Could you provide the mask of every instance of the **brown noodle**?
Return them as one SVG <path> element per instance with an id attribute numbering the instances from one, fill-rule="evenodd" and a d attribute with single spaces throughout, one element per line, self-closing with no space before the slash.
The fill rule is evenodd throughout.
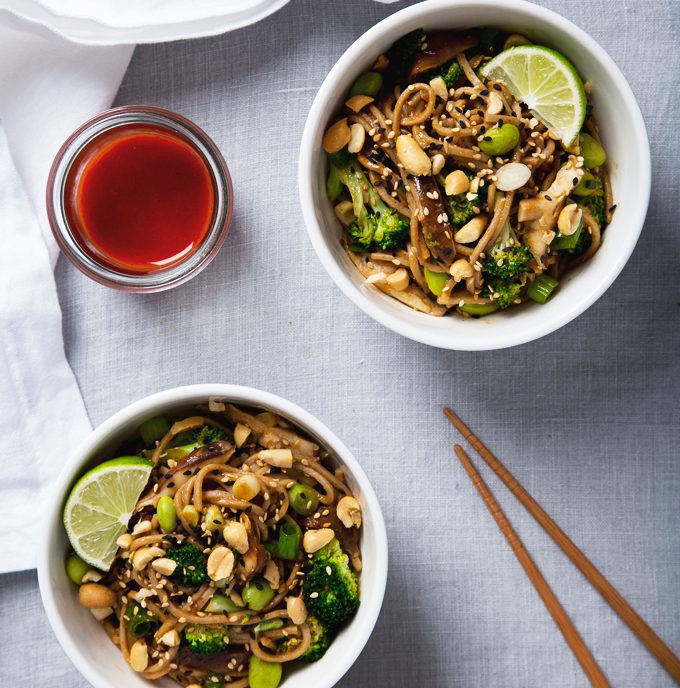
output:
<path id="1" fill-rule="evenodd" d="M 176 421 L 150 454 L 155 465 L 145 494 L 140 497 L 128 530 L 133 539 L 117 556 L 109 573 L 100 581 L 116 594 L 115 614 L 102 622 L 127 662 L 131 664 L 131 647 L 140 640 L 130 636 L 126 621 L 137 603 L 154 615 L 160 627 L 146 641 L 149 664 L 139 673 L 148 680 L 168 676 L 181 685 L 207 685 L 213 671 L 185 660 L 187 647 L 165 645 L 163 638 L 192 626 L 220 624 L 228 628 L 228 642 L 219 674 L 230 688 L 248 687 L 248 662 L 251 654 L 268 662 L 285 663 L 295 661 L 309 649 L 312 635 L 306 621 L 295 623 L 289 616 L 286 598 L 299 596 L 304 577 L 301 561 L 287 561 L 273 554 L 255 558 L 251 567 L 248 563 L 251 549 L 264 553 L 263 544 L 268 542 L 273 530 L 283 520 L 296 521 L 303 531 L 332 525 L 355 571 L 361 571 L 358 528 L 345 528 L 335 515 L 339 499 L 351 493 L 340 471 L 330 470 L 326 464 L 328 453 L 283 420 L 270 413 L 255 414 L 228 404 L 224 411 L 203 413 Z M 207 558 L 214 547 L 225 545 L 219 528 L 215 533 L 189 523 L 183 509 L 191 505 L 200 513 L 209 505 L 219 506 L 224 520 L 239 520 L 246 525 L 249 549 L 227 584 L 211 581 L 195 587 L 181 585 L 172 575 L 164 576 L 148 565 L 138 570 L 129 564 L 135 554 L 148 547 L 166 548 L 184 542 L 199 544 Z M 276 574 L 273 599 L 262 611 L 206 612 L 205 608 L 216 591 L 242 602 L 238 589 L 255 576 L 266 576 L 270 566 Z M 201 459 L 200 448 L 178 463 L 167 458 L 167 452 L 177 434 L 208 425 L 219 427 L 232 439 Z M 310 524 L 289 509 L 288 489 L 295 481 L 314 488 L 319 497 L 319 507 Z M 154 510 L 162 494 L 172 496 L 179 523 L 172 533 L 163 533 Z M 257 478 L 261 492 L 250 502 L 233 495 L 234 482 L 243 475 Z M 292 467 L 279 469 L 263 460 L 260 452 L 266 449 L 291 449 Z M 232 442 L 237 422 L 251 431 L 243 445 L 235 449 Z M 254 632 L 257 624 L 270 619 L 281 619 L 284 627 Z"/>

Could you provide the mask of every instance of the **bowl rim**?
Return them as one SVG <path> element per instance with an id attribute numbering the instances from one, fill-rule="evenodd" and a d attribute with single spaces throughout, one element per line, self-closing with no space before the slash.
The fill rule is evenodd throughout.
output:
<path id="1" fill-rule="evenodd" d="M 502 0 L 426 0 L 396 12 L 371 27 L 350 45 L 338 59 L 320 86 L 309 111 L 303 131 L 298 161 L 298 186 L 303 218 L 307 233 L 318 257 L 330 277 L 348 298 L 366 314 L 389 329 L 412 340 L 443 349 L 467 351 L 497 350 L 536 340 L 561 328 L 585 311 L 609 289 L 627 263 L 638 241 L 647 213 L 651 187 L 651 157 L 647 132 L 639 105 L 626 79 L 612 58 L 587 32 L 556 12 L 524 0 L 516 0 L 509 6 Z M 631 141 L 640 154 L 641 166 L 636 171 L 642 200 L 626 219 L 629 230 L 625 245 L 587 294 L 558 311 L 548 311 L 547 316 L 532 327 L 515 327 L 503 334 L 503 339 L 488 337 L 472 338 L 448 331 L 437 331 L 401 317 L 401 309 L 391 312 L 376 303 L 363 293 L 331 251 L 316 217 L 314 195 L 313 161 L 318 148 L 315 130 L 320 126 L 324 108 L 336 91 L 337 84 L 376 39 L 391 33 L 397 38 L 403 25 L 416 18 L 426 19 L 433 12 L 443 9 L 473 9 L 488 7 L 499 10 L 499 21 L 503 21 L 503 11 L 532 16 L 546 28 L 568 36 L 577 44 L 585 44 L 618 88 L 633 126 Z"/>
<path id="2" fill-rule="evenodd" d="M 358 485 L 361 491 L 364 516 L 368 516 L 375 531 L 375 565 L 371 575 L 375 594 L 370 599 L 362 600 L 357 617 L 363 621 L 346 640 L 347 646 L 340 662 L 324 668 L 324 682 L 318 684 L 318 688 L 331 688 L 351 668 L 369 640 L 380 614 L 386 588 L 388 567 L 388 542 L 384 519 L 379 502 L 371 483 L 357 459 L 341 440 L 323 423 L 310 413 L 296 404 L 280 396 L 251 387 L 222 383 L 205 383 L 170 388 L 144 397 L 125 406 L 96 427 L 80 444 L 65 463 L 49 494 L 44 514 L 48 525 L 43 530 L 39 540 L 37 572 L 41 599 L 50 625 L 60 645 L 77 670 L 96 688 L 113 688 L 113 683 L 105 682 L 80 651 L 67 628 L 57 607 L 49 573 L 52 550 L 50 531 L 55 520 L 61 525 L 62 509 L 67 490 L 79 473 L 83 471 L 94 449 L 106 443 L 108 437 L 116 433 L 121 426 L 150 411 L 157 410 L 164 405 L 174 405 L 200 397 L 217 397 L 229 399 L 236 403 L 270 408 L 304 427 L 330 448 Z"/>

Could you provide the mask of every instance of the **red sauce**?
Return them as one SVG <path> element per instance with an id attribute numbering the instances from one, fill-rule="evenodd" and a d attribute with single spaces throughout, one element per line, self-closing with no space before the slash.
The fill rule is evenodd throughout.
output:
<path id="1" fill-rule="evenodd" d="M 136 274 L 153 272 L 168 268 L 186 259 L 200 247 L 211 226 L 215 210 L 215 190 L 211 171 L 200 152 L 180 135 L 168 129 L 148 124 L 128 124 L 104 132 L 87 144 L 75 159 L 66 179 L 65 210 L 70 227 L 85 250 L 98 261 L 121 272 Z"/>

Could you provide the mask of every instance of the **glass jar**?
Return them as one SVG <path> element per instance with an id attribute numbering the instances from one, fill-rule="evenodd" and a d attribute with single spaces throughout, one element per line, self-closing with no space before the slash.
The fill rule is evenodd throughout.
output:
<path id="1" fill-rule="evenodd" d="M 47 185 L 47 212 L 52 231 L 64 255 L 82 272 L 97 282 L 116 289 L 133 292 L 156 292 L 171 288 L 189 280 L 209 264 L 220 248 L 230 228 L 233 209 L 233 191 L 227 165 L 215 144 L 198 126 L 173 112 L 149 106 L 126 106 L 109 110 L 86 122 L 65 141 L 52 164 Z M 122 259 L 127 244 L 131 251 L 139 251 L 140 241 L 147 249 L 172 250 L 172 227 L 163 225 L 174 208 L 184 212 L 197 198 L 209 203 L 203 209 L 196 207 L 194 215 L 200 218 L 201 231 L 187 247 L 164 260 L 141 263 Z M 112 231 L 111 241 L 118 241 L 119 257 L 102 250 L 87 225 L 96 226 L 97 222 Z M 173 145 L 184 175 L 172 178 Z M 203 183 L 204 198 L 192 191 L 192 185 L 183 186 L 184 181 Z M 166 205 L 162 196 L 146 198 L 147 186 L 153 193 L 170 192 Z M 185 213 L 179 212 L 174 219 L 179 232 L 185 224 Z M 145 223 L 144 213 L 158 212 L 157 222 Z M 133 163 L 120 156 L 126 151 L 134 156 Z M 133 165 L 134 174 L 129 176 L 124 164 Z M 130 217 L 130 227 L 124 221 L 116 225 L 119 218 Z M 187 214 L 187 227 L 196 219 Z M 154 171 L 160 188 L 154 188 Z M 154 150 L 160 145 L 165 146 L 164 150 Z M 187 238 L 178 235 L 177 241 Z"/>

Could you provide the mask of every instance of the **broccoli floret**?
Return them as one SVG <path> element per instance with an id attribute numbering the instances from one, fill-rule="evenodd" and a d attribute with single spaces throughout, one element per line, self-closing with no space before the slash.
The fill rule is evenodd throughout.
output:
<path id="1" fill-rule="evenodd" d="M 606 211 L 604 198 L 603 194 L 596 194 L 578 200 L 579 205 L 588 210 L 593 217 L 600 225 L 601 231 L 606 227 Z"/>
<path id="2" fill-rule="evenodd" d="M 483 272 L 487 295 L 492 296 L 494 303 L 502 309 L 508 308 L 520 294 L 526 283 L 532 257 L 530 250 L 519 242 L 508 220 L 501 230 L 499 238 L 493 247 L 487 260 L 484 265 Z"/>
<path id="3" fill-rule="evenodd" d="M 167 450 L 167 458 L 176 461 L 180 461 L 196 449 L 222 439 L 227 439 L 226 433 L 218 427 L 206 425 L 201 428 L 194 430 L 188 430 L 178 434 L 173 440 Z"/>
<path id="4" fill-rule="evenodd" d="M 228 626 L 220 624 L 214 625 L 204 625 L 188 626 L 184 631 L 184 638 L 193 652 L 204 654 L 213 654 L 222 650 L 228 643 Z"/>
<path id="5" fill-rule="evenodd" d="M 448 88 L 453 88 L 464 75 L 464 71 L 456 59 L 452 61 L 443 64 L 437 68 L 430 71 L 420 77 L 419 78 L 424 82 L 428 82 L 437 77 L 442 77 Z"/>
<path id="6" fill-rule="evenodd" d="M 185 543 L 169 548 L 166 553 L 167 557 L 177 562 L 178 565 L 171 577 L 177 579 L 185 586 L 198 586 L 209 581 L 206 566 L 206 558 L 199 546 L 189 543 Z"/>
<path id="7" fill-rule="evenodd" d="M 352 158 L 348 164 L 338 170 L 340 181 L 347 187 L 352 198 L 353 208 L 356 219 L 347 229 L 351 241 L 349 246 L 353 250 L 362 252 L 367 251 L 373 246 L 380 250 L 391 251 L 405 246 L 409 235 L 409 221 L 387 205 L 383 201 L 372 186 L 356 161 Z M 364 203 L 364 188 L 368 188 L 369 204 Z"/>
<path id="8" fill-rule="evenodd" d="M 465 224 L 476 215 L 475 208 L 479 208 L 486 201 L 487 187 L 479 187 L 475 198 L 467 199 L 467 192 L 452 196 L 448 196 L 443 192 L 444 201 L 449 219 L 451 223 L 459 227 Z M 443 173 L 437 176 L 437 180 L 442 190 L 445 188 L 445 177 Z M 465 172 L 471 182 L 475 178 L 474 174 Z"/>
<path id="9" fill-rule="evenodd" d="M 385 73 L 385 82 L 390 85 L 404 80 L 410 69 L 415 55 L 421 50 L 422 45 L 426 38 L 425 30 L 417 29 L 397 40 L 386 53 L 389 64 Z"/>
<path id="10" fill-rule="evenodd" d="M 329 544 L 315 553 L 309 563 L 307 568 L 303 586 L 303 598 L 310 613 L 322 622 L 331 625 L 341 624 L 355 614 L 359 606 L 359 591 L 357 577 L 350 567 L 348 557 L 342 549 L 337 539 L 333 539 Z"/>
<path id="11" fill-rule="evenodd" d="M 307 622 L 311 635 L 311 643 L 309 648 L 299 659 L 306 662 L 315 662 L 323 657 L 335 637 L 335 629 L 322 623 L 312 615 L 307 616 Z"/>

